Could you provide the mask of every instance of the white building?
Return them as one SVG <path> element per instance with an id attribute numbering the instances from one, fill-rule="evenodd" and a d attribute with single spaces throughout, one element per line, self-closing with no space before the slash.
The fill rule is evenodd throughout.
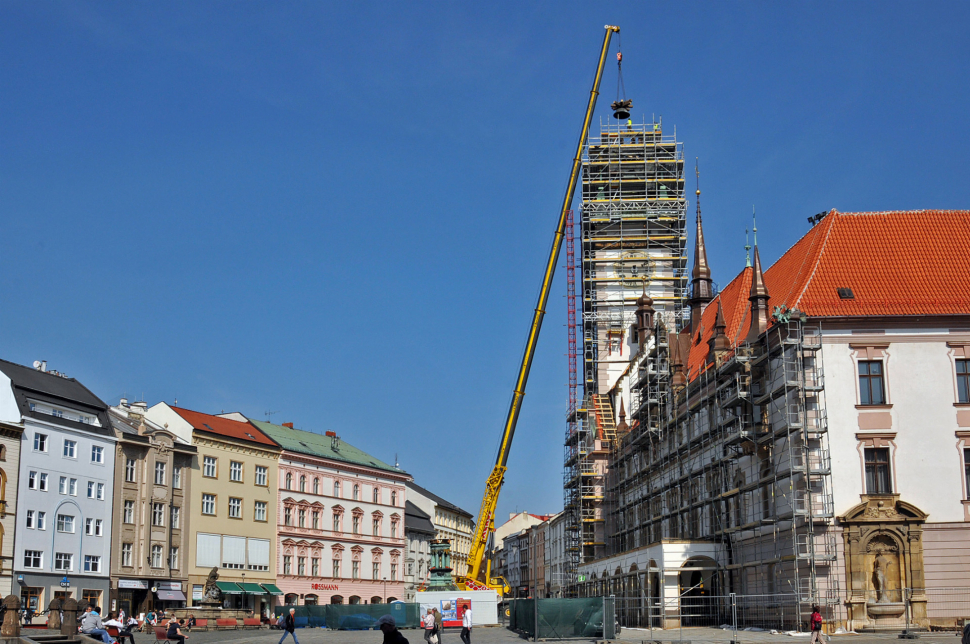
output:
<path id="1" fill-rule="evenodd" d="M 42 611 L 54 597 L 72 597 L 101 605 L 108 596 L 115 439 L 108 420 L 107 405 L 76 380 L 46 369 L 46 363 L 34 369 L 0 360 L 0 368 L 9 384 L 0 391 L 0 410 L 3 422 L 24 425 L 20 464 L 15 546 L 13 570 L 23 604 Z M 60 585 L 65 577 L 69 586 Z"/>
<path id="2" fill-rule="evenodd" d="M 547 520 L 548 526 L 545 532 L 546 543 L 545 548 L 545 585 L 549 597 L 562 597 L 569 563 L 566 557 L 566 537 L 565 533 L 566 519 L 565 514 L 561 512 Z"/>
<path id="3" fill-rule="evenodd" d="M 419 586 L 427 582 L 430 572 L 430 545 L 435 536 L 435 529 L 430 516 L 408 500 L 405 507 L 405 531 L 407 543 L 407 557 L 405 563 L 405 594 L 404 601 L 409 602 L 415 601 L 415 594 Z"/>

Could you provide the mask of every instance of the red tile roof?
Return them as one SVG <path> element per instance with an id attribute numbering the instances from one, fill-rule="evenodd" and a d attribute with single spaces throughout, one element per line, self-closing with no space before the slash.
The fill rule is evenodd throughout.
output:
<path id="1" fill-rule="evenodd" d="M 970 211 L 907 211 L 843 213 L 833 210 L 765 272 L 764 277 L 769 296 L 769 311 L 781 305 L 800 310 L 812 317 L 970 315 Z M 750 323 L 748 298 L 752 269 L 746 268 L 720 292 L 729 339 L 733 348 L 745 338 Z M 716 299 L 704 310 L 700 325 L 701 339 L 697 341 L 698 329 L 693 330 L 688 363 L 691 380 L 704 368 L 717 309 Z M 851 288 L 854 298 L 841 299 L 838 288 Z"/>
<path id="2" fill-rule="evenodd" d="M 176 407 L 171 408 L 197 430 L 211 433 L 245 441 L 276 447 L 276 443 L 271 440 L 250 423 L 238 421 Z"/>

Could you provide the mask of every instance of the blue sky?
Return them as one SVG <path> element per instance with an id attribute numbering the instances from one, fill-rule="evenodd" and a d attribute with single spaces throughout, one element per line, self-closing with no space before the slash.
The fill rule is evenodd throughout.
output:
<path id="1" fill-rule="evenodd" d="M 706 232 L 715 279 L 724 285 L 744 264 L 744 230 L 756 204 L 762 257 L 770 263 L 806 232 L 808 216 L 831 207 L 844 211 L 969 207 L 970 3 L 584 3 L 6 2 L 0 5 L 0 357 L 27 364 L 37 359 L 78 378 L 110 404 L 122 396 L 170 401 L 205 412 L 231 410 L 319 431 L 330 429 L 388 462 L 395 457 L 421 484 L 476 513 L 499 438 L 606 22 L 622 26 L 625 86 L 638 114 L 662 114 L 667 132 L 674 124 L 688 159 L 700 156 Z M 561 509 L 561 471 L 566 393 L 565 275 L 559 271 L 534 366 L 498 513 Z M 605 118 L 616 91 L 615 64 L 608 65 L 596 119 Z"/>

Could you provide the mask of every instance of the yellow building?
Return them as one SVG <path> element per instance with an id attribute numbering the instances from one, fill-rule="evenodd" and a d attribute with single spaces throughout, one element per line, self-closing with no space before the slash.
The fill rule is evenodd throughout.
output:
<path id="1" fill-rule="evenodd" d="M 270 615 L 280 592 L 276 585 L 276 521 L 278 502 L 277 475 L 280 449 L 276 444 L 238 414 L 218 416 L 196 412 L 159 403 L 149 410 L 146 417 L 180 436 L 190 436 L 198 451 L 193 467 L 192 499 L 189 504 L 189 557 L 188 562 L 189 606 L 198 606 L 205 597 L 205 584 L 212 570 L 217 569 L 219 592 L 215 594 L 225 608 L 253 610 L 260 615 Z"/>

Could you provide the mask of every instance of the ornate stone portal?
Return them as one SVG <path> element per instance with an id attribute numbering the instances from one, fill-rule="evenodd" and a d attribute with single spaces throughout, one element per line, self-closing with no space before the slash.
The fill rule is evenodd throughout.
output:
<path id="1" fill-rule="evenodd" d="M 848 629 L 853 630 L 898 630 L 905 611 L 905 588 L 914 589 L 910 597 L 911 608 L 910 621 L 915 626 L 928 626 L 923 565 L 922 540 L 922 525 L 928 516 L 911 504 L 899 500 L 899 495 L 861 495 L 862 503 L 854 507 L 839 519 L 843 527 L 848 585 Z"/>

